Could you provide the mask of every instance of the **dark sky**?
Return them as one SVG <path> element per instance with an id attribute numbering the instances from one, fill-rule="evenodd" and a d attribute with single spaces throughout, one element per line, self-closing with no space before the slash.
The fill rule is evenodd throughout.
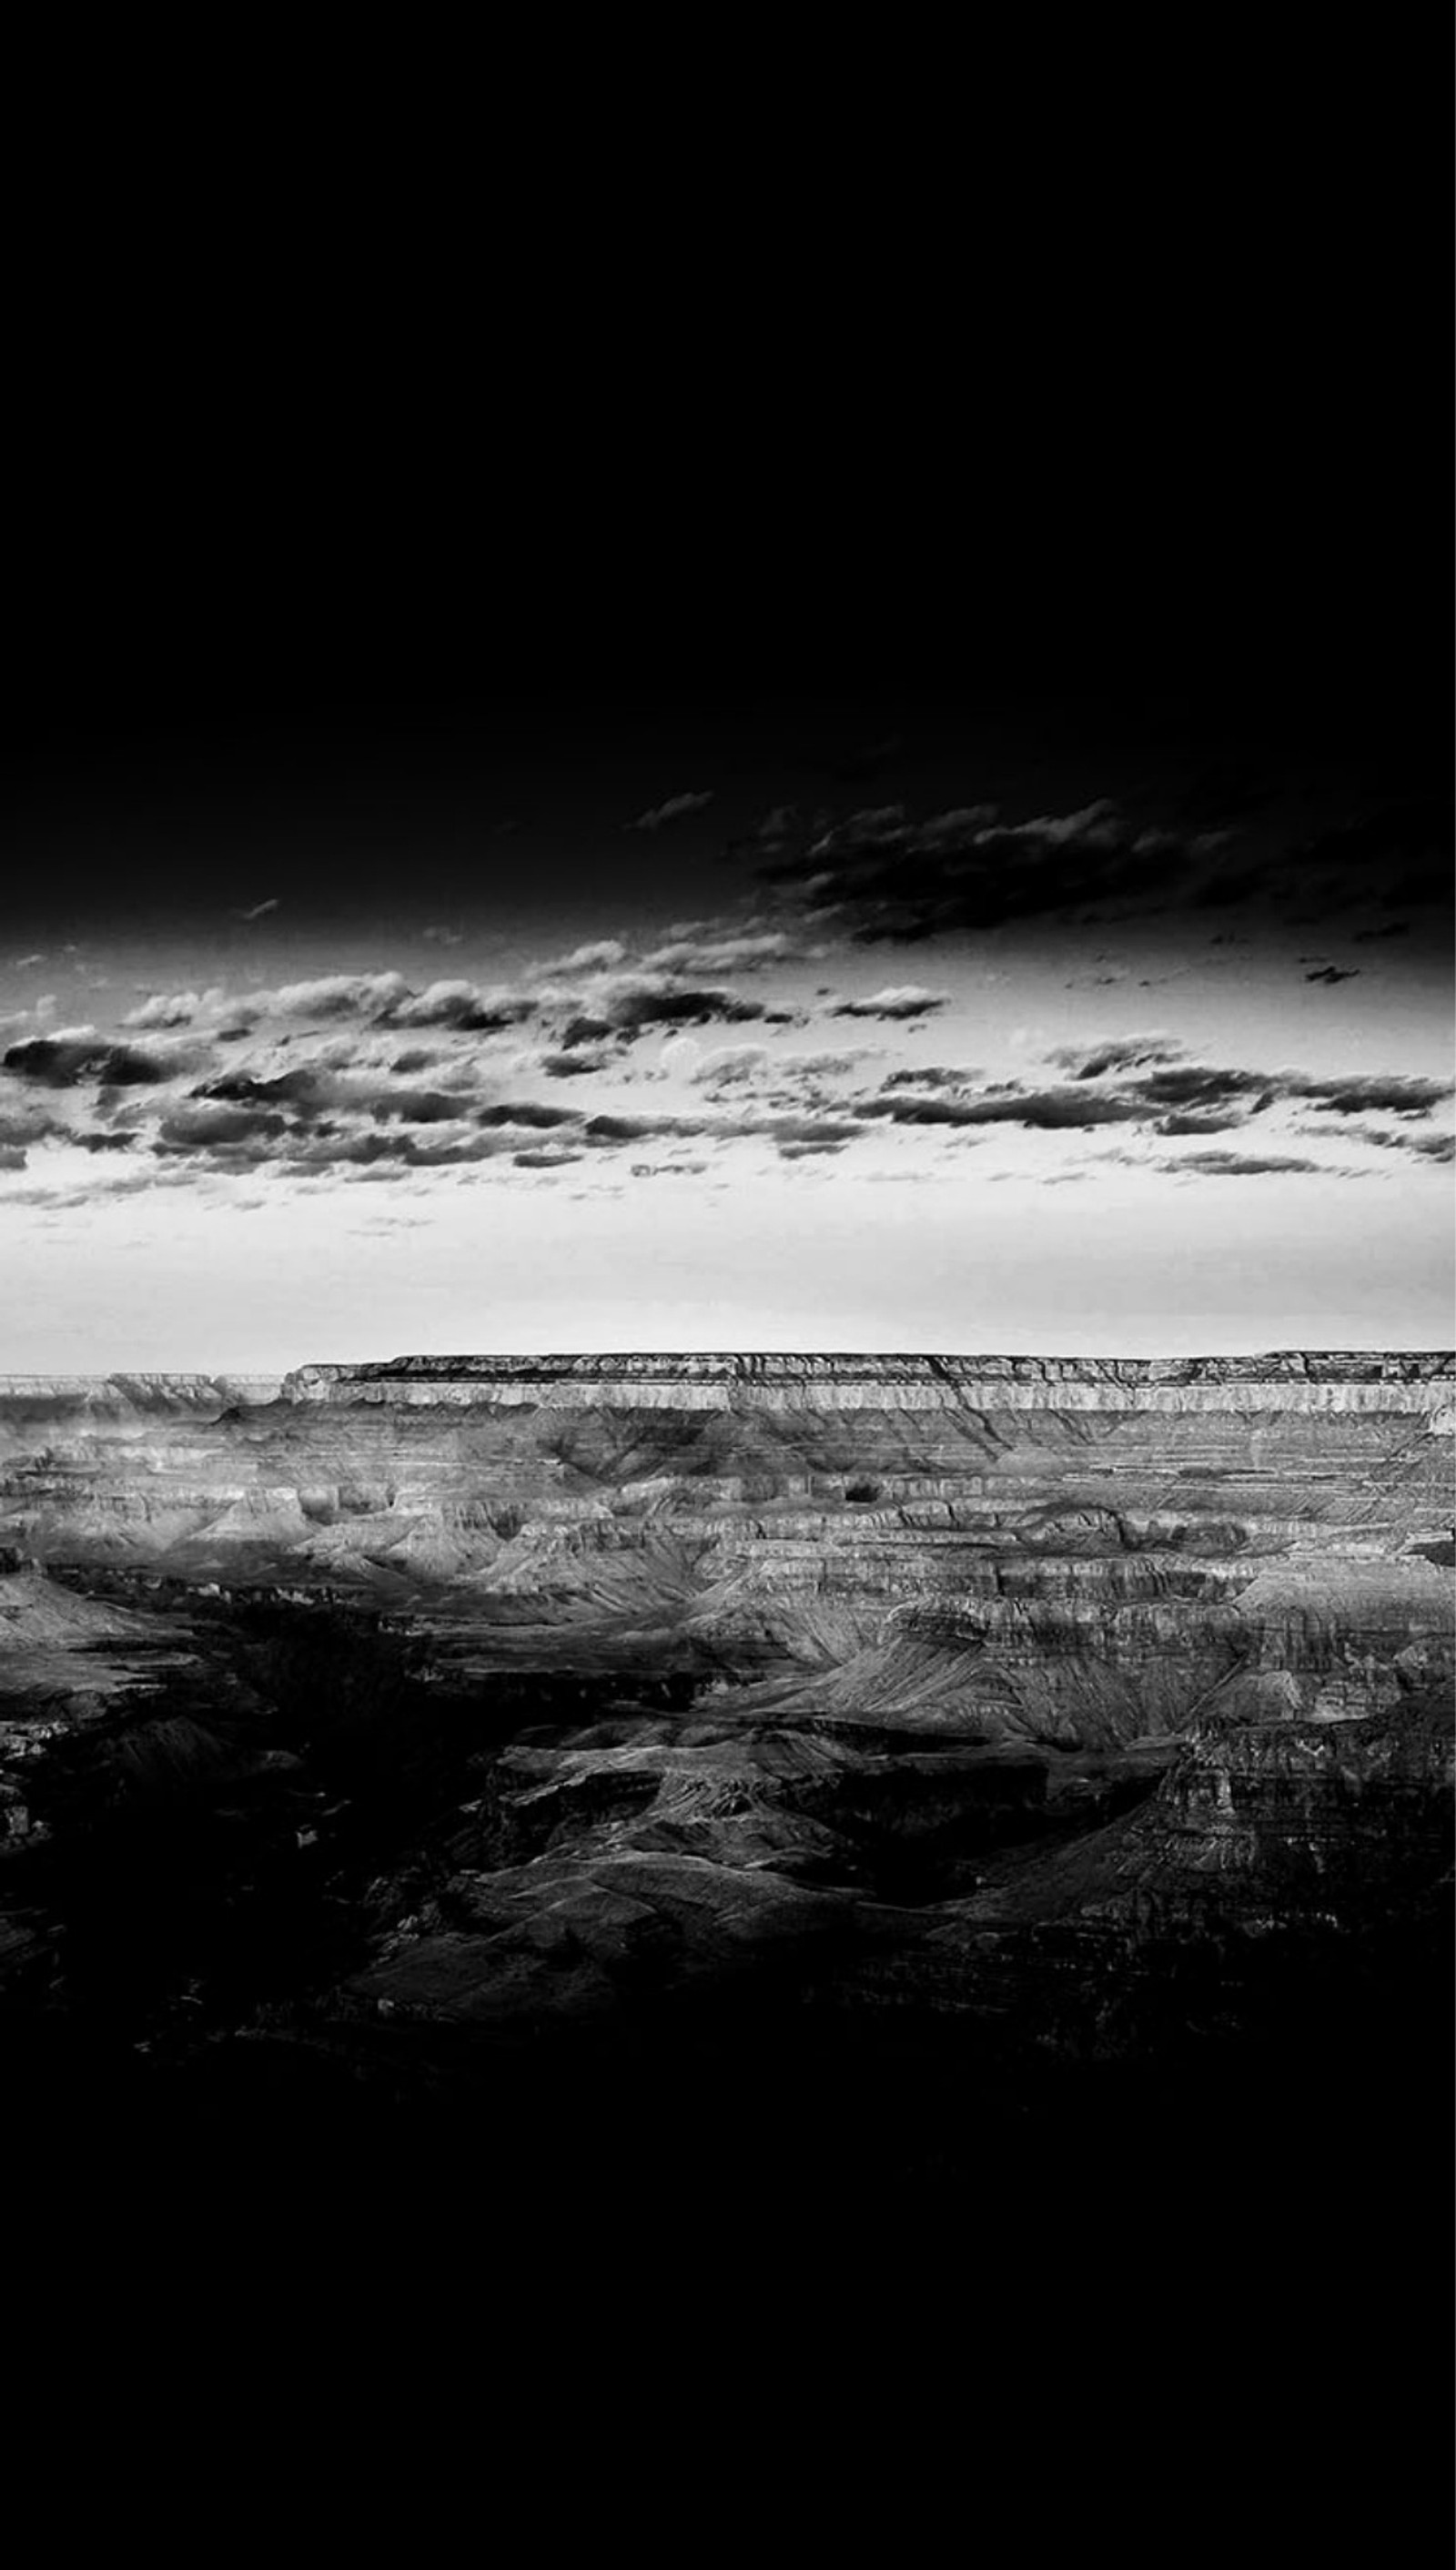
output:
<path id="1" fill-rule="evenodd" d="M 208 124 L 73 157 L 34 199 L 11 337 L 15 447 L 3 577 L 10 673 L 0 704 L 0 1187 L 10 1234 L 10 1364 L 266 1364 L 419 1345 L 682 1343 L 1197 1347 L 1440 1340 L 1449 1335 L 1450 461 L 1447 45 L 1413 26 L 1350 38 L 1278 10 L 1145 39 L 1089 22 L 1009 75 L 927 54 L 790 73 L 741 53 L 681 116 L 617 121 L 602 94 L 494 84 L 492 114 L 351 122 L 332 93 L 285 138 L 276 85 L 239 141 Z"/>
<path id="2" fill-rule="evenodd" d="M 864 63 L 837 108 L 838 70 L 799 93 L 782 62 L 722 73 L 725 136 L 713 141 L 701 100 L 680 141 L 600 131 L 595 153 L 506 151 L 496 116 L 457 179 L 447 133 L 430 126 L 381 154 L 306 130 L 261 165 L 256 139 L 137 135 L 50 195 L 30 234 L 12 331 L 12 466 L 4 575 L 12 672 L 0 711 L 0 788 L 27 811 L 92 790 L 122 826 L 158 791 L 222 829 L 259 797 L 307 802 L 392 777 L 398 801 L 439 799 L 441 771 L 494 794 L 638 728 L 688 755 L 694 722 L 782 690 L 826 701 L 825 735 L 971 698 L 1056 738 L 1074 713 L 1126 740 L 1168 725 L 1208 751 L 1315 743 L 1402 767 L 1446 764 L 1450 407 L 1446 49 L 1428 29 L 1350 40 L 1273 9 L 1252 38 L 1194 26 L 1155 47 L 1104 31 L 966 87 L 932 56 Z M 772 126 L 782 161 L 728 112 L 746 97 Z"/>

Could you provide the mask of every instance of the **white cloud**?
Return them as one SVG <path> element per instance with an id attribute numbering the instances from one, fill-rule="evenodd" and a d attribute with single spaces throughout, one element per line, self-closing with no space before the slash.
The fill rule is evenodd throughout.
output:
<path id="1" fill-rule="evenodd" d="M 680 793 L 643 812 L 625 826 L 630 829 L 653 833 L 673 822 L 706 808 L 714 799 L 714 789 Z"/>
<path id="2" fill-rule="evenodd" d="M 918 986 L 889 986 L 867 997 L 838 1003 L 829 1013 L 834 1017 L 910 1020 L 946 1007 L 949 995 L 935 993 Z"/>
<path id="3" fill-rule="evenodd" d="M 173 994 L 155 994 L 124 1016 L 121 1022 L 126 1028 L 146 1030 L 168 1029 L 192 1024 L 200 1016 L 217 1014 L 227 1005 L 226 994 L 220 986 L 204 992 L 190 991 Z"/>

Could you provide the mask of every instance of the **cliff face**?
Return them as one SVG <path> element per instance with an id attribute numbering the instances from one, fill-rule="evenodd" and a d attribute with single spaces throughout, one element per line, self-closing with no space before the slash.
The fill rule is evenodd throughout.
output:
<path id="1" fill-rule="evenodd" d="M 405 1359 L 372 1367 L 310 1367 L 245 1399 L 229 1378 L 116 1378 L 99 1387 L 0 1392 L 0 1538 L 42 1560 L 132 1565 L 195 1580 L 270 1580 L 400 1601 L 486 1660 L 537 1635 L 543 1663 L 615 1648 L 757 1679 L 847 1720 L 964 1726 L 1066 1746 L 1178 1731 L 1209 1705 L 1247 1718 L 1355 1718 L 1394 1702 L 1402 1653 L 1444 1671 L 1449 1652 L 1454 1359 L 1445 1356 L 1288 1354 L 1238 1360 L 739 1356 Z"/>
<path id="2" fill-rule="evenodd" d="M 748 1353 L 416 1357 L 352 1366 L 306 1365 L 282 1379 L 284 1400 L 352 1406 L 375 1402 L 427 1406 L 575 1406 L 775 1411 L 802 1405 L 833 1410 L 940 1409 L 953 1405 L 1016 1408 L 1120 1409 L 1130 1400 L 1151 1409 L 1221 1408 L 1239 1388 L 1256 1388 L 1269 1407 L 1382 1408 L 1392 1392 L 1429 1410 L 1449 1409 L 1456 1396 L 1456 1358 L 1439 1354 L 1295 1352 L 1233 1358 L 1104 1359 L 1011 1356 Z"/>
<path id="3" fill-rule="evenodd" d="M 1157 2048 L 1185 2006 L 1168 1998 L 1167 1948 L 1196 1948 L 1211 2024 L 1230 2010 L 1225 1960 L 1318 1933 L 1337 1945 L 1430 1904 L 1449 1864 L 1453 1359 L 1439 1355 L 1293 1355 L 1201 1361 L 759 1356 L 471 1358 L 305 1369 L 275 1385 L 162 1376 L 0 1390 L 0 1818 L 42 1916 L 79 1810 L 114 1822 L 143 1795 L 140 1846 L 200 1809 L 235 1856 L 217 1989 L 237 1987 L 236 1923 L 271 1884 L 279 1956 L 292 1957 L 306 1883 L 317 1877 L 315 1981 L 290 2033 L 369 2064 L 393 2017 L 499 2030 L 587 2024 L 748 1985 L 792 1992 L 793 2027 L 886 2020 L 948 2016 L 1014 2089 L 1028 2058 Z M 168 2004 L 190 2042 L 212 1951 L 204 1936 Z M 80 1839 L 73 1865 L 82 1915 L 107 1847 Z M 139 1870 L 117 1839 L 116 1932 L 123 1935 Z"/>
<path id="4" fill-rule="evenodd" d="M 234 1405 L 268 1402 L 279 1396 L 283 1377 L 145 1373 L 95 1377 L 76 1375 L 0 1376 L 0 1452 L 33 1439 L 42 1428 L 73 1431 L 91 1424 L 118 1435 L 132 1429 L 138 1433 L 182 1419 L 214 1421 Z"/>

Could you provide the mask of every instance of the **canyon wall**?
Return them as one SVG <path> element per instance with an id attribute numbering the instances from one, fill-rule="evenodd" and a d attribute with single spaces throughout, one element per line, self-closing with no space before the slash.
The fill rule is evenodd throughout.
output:
<path id="1" fill-rule="evenodd" d="M 1414 1407 L 1448 1412 L 1456 1400 L 1456 1359 L 1436 1354 L 1294 1352 L 1245 1357 L 1133 1360 L 1020 1356 L 747 1353 L 415 1357 L 351 1366 L 307 1365 L 283 1378 L 283 1399 L 350 1407 L 373 1402 L 413 1406 L 604 1406 L 685 1410 L 939 1410 L 951 1405 L 1013 1409 L 1029 1408 L 1190 1410 L 1224 1408 L 1240 1389 L 1257 1390 L 1262 1406 L 1293 1409 Z"/>
<path id="2" fill-rule="evenodd" d="M 237 1924 L 262 1905 L 272 1938 L 244 2035 L 373 2072 L 426 2024 L 480 2036 L 664 2017 L 675 2061 L 680 2002 L 789 1993 L 793 2028 L 848 2026 L 856 2052 L 886 2024 L 948 2022 L 1012 2095 L 1043 2061 L 1156 2056 L 1200 2009 L 1213 2033 L 1249 2006 L 1263 1956 L 1328 1937 L 1335 1960 L 1408 1934 L 1429 1975 L 1428 1923 L 1450 1865 L 1454 1359 L 1441 1355 L 1287 1353 L 1212 1360 L 747 1355 L 473 1357 L 303 1368 L 275 1382 L 164 1375 L 0 1387 L 0 1791 L 23 1973 L 109 1968 L 172 1826 L 179 1855 L 176 1990 L 156 2002 L 166 2042 L 205 2053 L 196 2011 L 232 2025 Z M 308 1987 L 279 2033 L 275 1989 L 296 1968 L 300 1919 L 314 1921 Z M 224 1866 L 218 1964 L 187 1905 Z M 79 1921 L 62 1934 L 46 1905 L 69 1880 Z M 1380 1996 L 1409 1983 L 1400 1944 Z M 185 1832 L 210 1827 L 202 1866 Z"/>
<path id="3" fill-rule="evenodd" d="M 1442 1680 L 1449 1668 L 1456 1359 L 1436 1354 L 1294 1352 L 1247 1358 L 1150 1360 L 776 1354 L 411 1358 L 354 1367 L 309 1365 L 273 1384 L 160 1375 L 0 1389 L 0 1537 L 21 1559 L 366 1596 L 414 1615 L 459 1652 L 561 1665 L 618 1654 L 803 1697 L 837 1720 L 966 1728 L 1067 1746 L 1181 1732 L 1209 1707 L 1247 1719 L 1352 1719 L 1389 1709 L 1410 1683 Z"/>

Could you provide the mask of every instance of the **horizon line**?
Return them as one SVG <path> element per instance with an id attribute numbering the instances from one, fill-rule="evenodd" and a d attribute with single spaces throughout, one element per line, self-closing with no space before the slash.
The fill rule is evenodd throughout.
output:
<path id="1" fill-rule="evenodd" d="M 62 1376 L 88 1381 L 160 1375 L 208 1380 L 263 1380 L 323 1367 L 344 1373 L 363 1367 L 491 1363 L 515 1366 L 545 1361 L 582 1363 L 648 1359 L 699 1364 L 718 1361 L 811 1359 L 817 1361 L 1031 1364 L 1051 1362 L 1075 1365 L 1213 1365 L 1287 1358 L 1387 1360 L 1442 1357 L 1456 1364 L 1456 1344 L 1405 1344 L 1395 1347 L 1303 1343 L 1209 1351 L 1073 1351 L 1049 1346 L 1035 1349 L 806 1347 L 782 1348 L 745 1345 L 702 1348 L 635 1345 L 607 1349 L 553 1346 L 524 1349 L 406 1349 L 385 1357 L 317 1358 L 281 1365 L 224 1363 L 182 1366 L 125 1362 L 82 1368 L 69 1366 L 0 1370 L 0 1383 L 44 1382 Z"/>

